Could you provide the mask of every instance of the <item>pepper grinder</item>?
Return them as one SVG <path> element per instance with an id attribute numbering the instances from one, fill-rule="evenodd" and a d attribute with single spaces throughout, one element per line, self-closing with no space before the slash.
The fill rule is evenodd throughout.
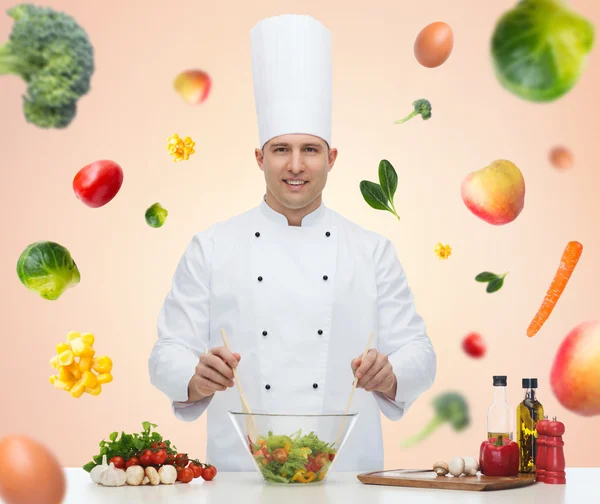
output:
<path id="1" fill-rule="evenodd" d="M 566 484 L 565 464 L 564 449 L 563 451 L 564 443 L 562 437 L 565 431 L 565 427 L 563 423 L 556 420 L 555 416 L 552 421 L 547 424 L 545 428 L 546 434 L 545 445 L 546 449 L 544 459 L 545 468 L 544 483 L 549 484 Z"/>
<path id="2" fill-rule="evenodd" d="M 544 419 L 537 422 L 536 429 L 538 434 L 536 459 L 535 462 L 538 482 L 544 482 L 546 469 L 546 429 L 549 422 L 548 417 L 544 415 Z"/>

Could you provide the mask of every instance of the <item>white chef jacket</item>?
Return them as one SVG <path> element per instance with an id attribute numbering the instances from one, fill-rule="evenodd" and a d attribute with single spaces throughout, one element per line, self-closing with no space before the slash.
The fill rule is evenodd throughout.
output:
<path id="1" fill-rule="evenodd" d="M 170 399 L 176 417 L 184 421 L 195 421 L 207 410 L 207 461 L 223 471 L 255 471 L 247 445 L 241 441 L 227 412 L 241 410 L 239 391 L 234 387 L 192 404 L 181 404 L 188 400 L 188 385 L 201 356 L 207 349 L 223 345 L 220 329 L 225 328 L 231 350 L 242 355 L 237 373 L 252 411 L 279 413 L 345 412 L 354 379 L 350 361 L 363 353 L 371 331 L 375 331 L 371 346 L 388 356 L 398 381 L 395 401 L 379 393 L 356 389 L 350 411 L 360 414 L 333 470 L 366 471 L 383 469 L 383 444 L 380 411 L 390 420 L 399 420 L 414 401 L 434 383 L 437 359 L 422 318 L 417 313 L 405 274 L 390 239 L 361 227 L 323 205 L 304 217 L 300 226 L 289 226 L 286 217 L 268 206 L 264 198 L 259 206 L 228 220 L 216 223 L 193 237 L 179 263 L 158 319 L 158 337 L 149 360 L 150 381 Z"/>

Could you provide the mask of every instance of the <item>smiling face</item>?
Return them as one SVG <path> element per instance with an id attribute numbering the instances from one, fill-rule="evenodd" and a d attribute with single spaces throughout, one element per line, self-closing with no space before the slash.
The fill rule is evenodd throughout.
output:
<path id="1" fill-rule="evenodd" d="M 262 150 L 256 149 L 255 153 L 260 169 L 264 172 L 267 188 L 267 203 L 277 211 L 287 216 L 290 221 L 300 218 L 318 208 L 321 203 L 321 195 L 327 181 L 328 172 L 332 169 L 337 155 L 337 149 L 328 149 L 327 143 L 322 139 L 313 135 L 299 134 L 287 134 L 273 138 L 266 143 Z"/>

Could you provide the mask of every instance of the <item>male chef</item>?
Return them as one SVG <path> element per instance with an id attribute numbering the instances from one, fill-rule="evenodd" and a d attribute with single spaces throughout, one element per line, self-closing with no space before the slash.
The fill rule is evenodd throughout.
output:
<path id="1" fill-rule="evenodd" d="M 351 409 L 359 417 L 336 463 L 336 470 L 369 471 L 383 468 L 382 415 L 398 421 L 417 398 L 432 386 L 436 372 L 436 357 L 422 318 L 417 314 L 405 273 L 388 238 L 364 229 L 324 205 L 322 193 L 338 152 L 331 145 L 332 80 L 330 32 L 318 21 L 308 15 L 282 15 L 261 20 L 251 31 L 253 77 L 260 146 L 254 154 L 266 180 L 266 193 L 256 208 L 213 225 L 193 237 L 179 263 L 158 320 L 158 339 L 149 358 L 150 381 L 170 399 L 176 417 L 184 421 L 195 421 L 207 410 L 207 460 L 223 471 L 254 471 L 247 444 L 240 440 L 227 411 L 241 411 L 240 394 L 234 386 L 234 367 L 253 413 L 312 413 L 345 412 L 355 375 L 359 378 Z M 372 331 L 374 335 L 369 353 L 361 359 Z M 225 348 L 220 329 L 224 329 L 231 352 Z"/>

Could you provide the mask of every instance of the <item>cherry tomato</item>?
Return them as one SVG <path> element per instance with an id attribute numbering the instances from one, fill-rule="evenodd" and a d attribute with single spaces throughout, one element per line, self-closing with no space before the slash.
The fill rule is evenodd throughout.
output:
<path id="1" fill-rule="evenodd" d="M 205 467 L 202 471 L 202 478 L 207 481 L 210 481 L 216 476 L 217 470 L 214 466 L 207 466 L 209 467 Z"/>
<path id="2" fill-rule="evenodd" d="M 187 466 L 187 465 L 189 461 L 187 454 L 182 453 L 178 453 L 175 458 L 175 465 L 181 466 L 183 467 Z"/>
<path id="3" fill-rule="evenodd" d="M 321 468 L 328 462 L 329 458 L 327 454 L 325 453 L 318 453 L 315 459 L 316 465 L 320 468 Z"/>
<path id="4" fill-rule="evenodd" d="M 163 442 L 156 442 L 152 444 L 152 449 L 155 449 L 166 448 L 166 444 Z"/>
<path id="5" fill-rule="evenodd" d="M 167 458 L 167 454 L 165 450 L 161 448 L 156 452 L 152 453 L 152 461 L 154 465 L 160 465 L 164 464 Z"/>
<path id="6" fill-rule="evenodd" d="M 468 334 L 465 337 L 462 342 L 462 347 L 465 352 L 470 356 L 474 358 L 479 358 L 483 357 L 486 351 L 486 347 L 482 337 L 479 333 L 473 332 Z"/>
<path id="7" fill-rule="evenodd" d="M 75 176 L 72 183 L 75 194 L 87 207 L 96 208 L 103 206 L 112 200 L 116 195 L 120 189 L 123 182 L 123 169 L 116 163 L 109 160 L 99 160 L 91 163 L 82 168 Z"/>
<path id="8" fill-rule="evenodd" d="M 175 454 L 169 453 L 167 456 L 167 458 L 165 464 L 170 465 L 174 465 L 175 463 Z"/>
<path id="9" fill-rule="evenodd" d="M 308 457 L 308 461 L 305 465 L 305 468 L 307 472 L 317 472 L 321 469 L 320 468 L 317 464 L 315 459 L 311 456 Z"/>
<path id="10" fill-rule="evenodd" d="M 122 457 L 118 456 L 117 456 L 110 458 L 109 465 L 111 462 L 113 463 L 115 468 L 123 469 L 127 466 L 125 466 L 125 461 Z"/>
<path id="11" fill-rule="evenodd" d="M 194 477 L 195 478 L 197 478 L 201 476 L 203 471 L 202 465 L 196 464 L 192 462 L 188 467 L 188 468 L 192 469 Z"/>
<path id="12" fill-rule="evenodd" d="M 331 453 L 329 455 L 329 460 L 332 461 L 334 460 L 335 456 L 335 454 Z"/>
<path id="13" fill-rule="evenodd" d="M 153 453 L 150 449 L 146 449 L 143 453 L 140 458 L 140 461 L 142 466 L 149 466 L 153 465 Z"/>
<path id="14" fill-rule="evenodd" d="M 185 467 L 179 471 L 177 479 L 178 480 L 184 483 L 189 483 L 194 478 L 194 474 L 192 470 L 192 469 Z"/>
<path id="15" fill-rule="evenodd" d="M 276 449 L 272 452 L 272 456 L 275 461 L 281 464 L 284 464 L 287 460 L 288 459 L 288 455 L 283 448 L 279 448 L 277 449 Z"/>
<path id="16" fill-rule="evenodd" d="M 140 465 L 140 459 L 137 457 L 131 457 L 131 458 L 127 460 L 125 464 L 125 468 L 129 468 L 131 466 L 136 465 Z"/>

